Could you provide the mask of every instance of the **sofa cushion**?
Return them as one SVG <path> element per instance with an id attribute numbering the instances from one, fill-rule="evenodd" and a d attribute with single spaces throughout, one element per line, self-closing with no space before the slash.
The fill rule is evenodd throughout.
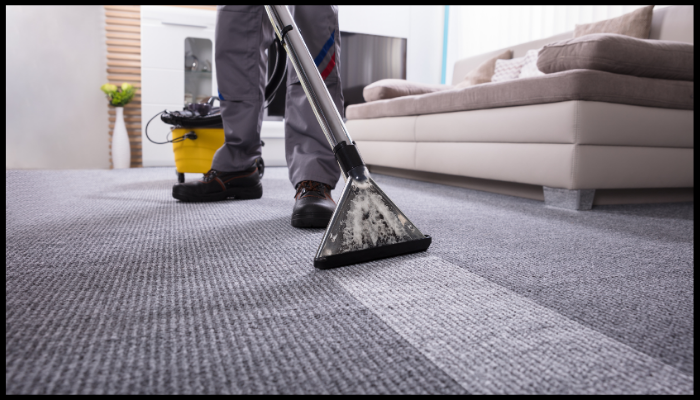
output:
<path id="1" fill-rule="evenodd" d="M 474 69 L 467 73 L 464 79 L 455 86 L 458 88 L 464 88 L 490 82 L 495 72 L 496 64 L 498 60 L 506 60 L 512 58 L 512 50 L 507 50 L 493 57 L 488 59 L 483 62 Z"/>
<path id="2" fill-rule="evenodd" d="M 527 52 L 524 58 L 524 63 L 520 72 L 518 78 L 525 78 L 544 75 L 544 73 L 538 69 L 537 65 L 538 57 L 538 53 L 540 49 L 534 49 Z"/>
<path id="3" fill-rule="evenodd" d="M 574 37 L 578 37 L 590 34 L 599 33 L 609 33 L 625 35 L 642 39 L 648 39 L 650 34 L 652 22 L 654 5 L 650 5 L 636 10 L 618 17 L 602 21 L 586 24 L 577 24 L 574 31 Z"/>
<path id="4" fill-rule="evenodd" d="M 664 79 L 692 81 L 694 76 L 694 48 L 693 44 L 669 41 L 636 39 L 628 36 L 609 34 L 592 34 L 572 39 L 548 44 L 538 53 L 537 68 L 546 73 L 554 73 L 568 70 L 583 69 L 590 69 L 635 76 Z"/>
<path id="5" fill-rule="evenodd" d="M 455 61 L 453 71 L 453 79 L 452 84 L 457 85 L 467 73 L 475 68 L 486 60 L 490 59 L 497 55 L 502 53 L 505 49 L 498 50 L 489 52 L 465 58 Z M 541 49 L 544 45 L 558 41 L 571 39 L 573 31 L 569 31 L 542 39 L 507 47 L 512 51 L 513 57 L 524 57 L 529 49 Z"/>
<path id="6" fill-rule="evenodd" d="M 454 88 L 449 85 L 425 84 L 410 82 L 400 79 L 383 79 L 366 86 L 363 90 L 363 98 L 368 102 L 385 99 L 389 99 L 406 96 L 430 93 Z"/>
<path id="7" fill-rule="evenodd" d="M 652 79 L 592 70 L 571 70 L 536 77 L 512 80 L 507 82 L 489 83 L 461 89 L 456 89 L 415 96 L 409 96 L 387 100 L 381 100 L 370 103 L 349 106 L 346 111 L 347 119 L 358 119 L 427 114 L 525 105 L 530 104 L 541 104 L 572 100 L 583 100 L 677 109 L 694 109 L 693 90 L 694 86 L 693 82 Z"/>
<path id="8" fill-rule="evenodd" d="M 525 57 L 520 57 L 509 60 L 502 60 L 500 59 L 496 61 L 495 71 L 493 76 L 491 80 L 493 82 L 503 82 L 519 78 L 520 73 L 525 61 Z"/>

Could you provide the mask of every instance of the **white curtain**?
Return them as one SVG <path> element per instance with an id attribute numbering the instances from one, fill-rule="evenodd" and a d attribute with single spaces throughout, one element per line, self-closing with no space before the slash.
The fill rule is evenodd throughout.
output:
<path id="1" fill-rule="evenodd" d="M 575 24 L 589 23 L 616 17 L 644 6 L 449 6 L 448 45 L 446 69 L 446 82 L 451 83 L 454 62 L 460 59 L 513 45 L 544 38 L 568 31 L 573 31 Z"/>

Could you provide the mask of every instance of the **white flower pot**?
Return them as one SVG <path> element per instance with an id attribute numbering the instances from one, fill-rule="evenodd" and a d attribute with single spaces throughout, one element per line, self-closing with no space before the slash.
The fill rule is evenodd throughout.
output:
<path id="1" fill-rule="evenodd" d="M 123 114 L 123 107 L 116 107 L 116 118 L 115 125 L 112 137 L 112 160 L 114 169 L 129 168 L 131 163 L 130 145 L 127 131 L 125 126 Z"/>

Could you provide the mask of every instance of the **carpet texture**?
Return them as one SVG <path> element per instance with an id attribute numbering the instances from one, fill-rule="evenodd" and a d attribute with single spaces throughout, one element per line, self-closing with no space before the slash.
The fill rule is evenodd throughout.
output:
<path id="1" fill-rule="evenodd" d="M 378 175 L 374 176 L 379 185 L 423 232 L 433 237 L 433 246 L 426 252 L 327 271 L 314 270 L 312 260 L 324 231 L 290 227 L 294 193 L 284 168 L 268 168 L 263 179 L 264 196 L 259 200 L 198 204 L 177 202 L 170 195 L 176 177 L 170 167 L 107 171 L 6 171 L 6 393 L 223 393 L 448 393 L 694 393 L 693 203 L 595 207 L 592 211 L 577 212 L 545 208 L 541 202 Z"/>

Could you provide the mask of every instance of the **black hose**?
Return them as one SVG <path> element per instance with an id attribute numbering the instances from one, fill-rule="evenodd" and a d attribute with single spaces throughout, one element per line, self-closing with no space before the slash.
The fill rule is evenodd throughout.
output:
<path id="1" fill-rule="evenodd" d="M 157 142 L 151 139 L 148 134 L 148 127 L 152 120 L 156 118 L 156 117 L 165 113 L 167 113 L 167 109 L 163 111 L 158 113 L 151 118 L 148 122 L 146 126 L 144 131 L 146 136 L 148 140 L 155 144 L 163 144 L 172 143 L 166 138 L 166 142 Z"/>
<path id="2" fill-rule="evenodd" d="M 271 76 L 265 87 L 265 101 L 264 108 L 267 108 L 271 104 L 283 82 L 283 78 L 285 77 L 287 71 L 286 52 L 278 38 L 275 38 L 273 43 L 275 44 L 276 54 L 275 65 Z"/>
<path id="3" fill-rule="evenodd" d="M 166 142 L 157 142 L 151 139 L 148 134 L 148 127 L 152 120 L 158 116 L 168 112 L 165 110 L 158 113 L 151 118 L 148 122 L 146 126 L 144 131 L 146 136 L 148 140 L 155 144 L 160 144 L 177 143 L 183 141 L 187 139 L 195 139 L 198 137 L 194 131 L 189 132 L 182 136 L 175 139 L 169 139 L 172 130 L 167 133 L 166 138 Z"/>

